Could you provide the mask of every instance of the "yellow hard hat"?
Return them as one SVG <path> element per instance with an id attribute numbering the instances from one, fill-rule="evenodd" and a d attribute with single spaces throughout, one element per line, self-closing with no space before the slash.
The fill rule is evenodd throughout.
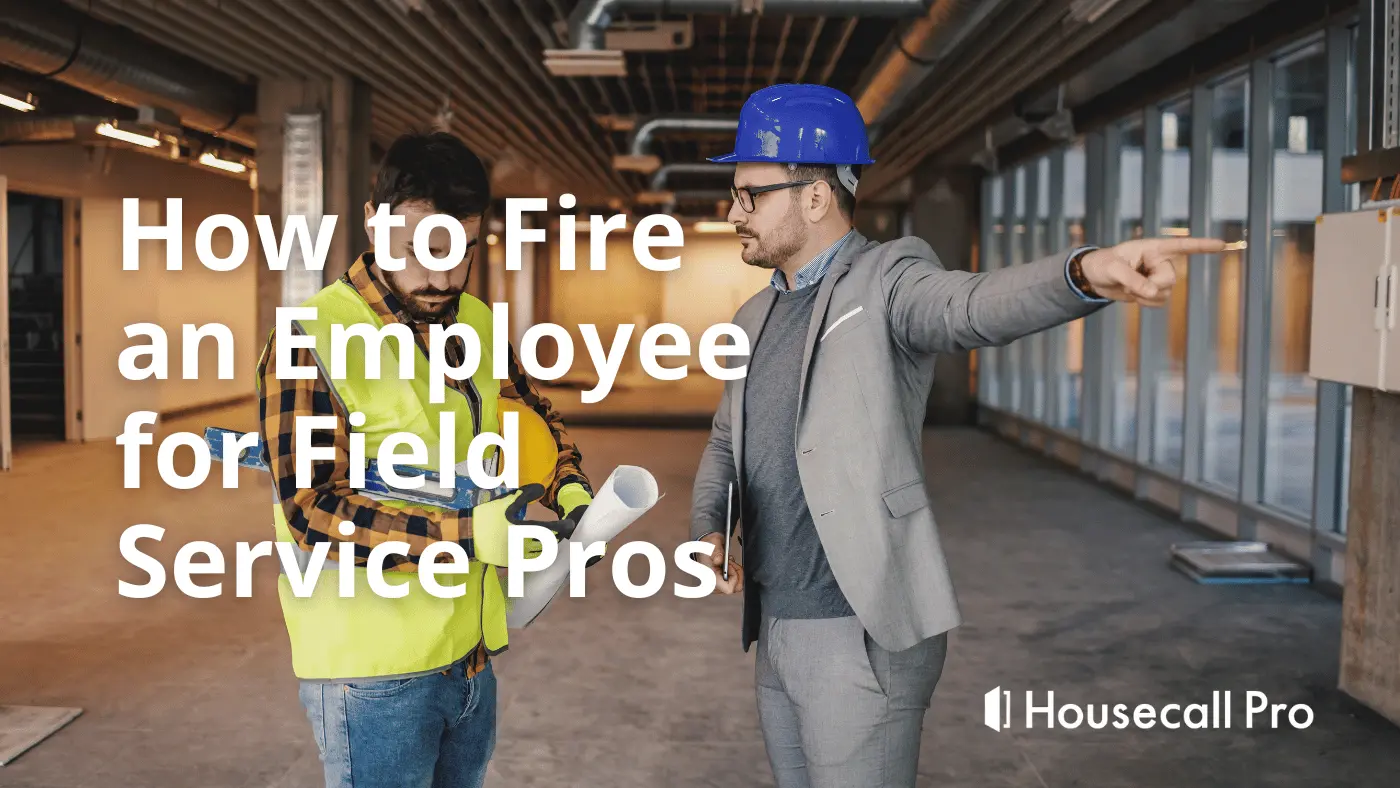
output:
<path id="1" fill-rule="evenodd" d="M 553 480 L 559 452 L 554 436 L 548 425 L 536 412 L 519 400 L 500 397 L 497 401 L 497 413 L 501 432 L 504 432 L 505 413 L 512 412 L 518 415 L 518 479 L 520 487 L 532 483 L 538 483 L 548 487 Z M 503 457 L 508 463 L 510 457 Z"/>

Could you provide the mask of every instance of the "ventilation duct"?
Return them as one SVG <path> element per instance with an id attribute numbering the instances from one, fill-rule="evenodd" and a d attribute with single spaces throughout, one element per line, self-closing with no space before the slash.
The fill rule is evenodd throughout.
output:
<path id="1" fill-rule="evenodd" d="M 582 0 L 571 15 L 568 24 L 570 49 L 545 51 L 545 67 L 557 76 L 621 76 L 627 73 L 622 51 L 606 49 L 606 32 L 618 16 L 625 13 L 691 13 L 729 15 L 771 14 L 799 16 L 909 18 L 922 16 L 934 0 Z"/>
<path id="2" fill-rule="evenodd" d="M 25 70 L 130 106 L 164 107 L 178 114 L 183 124 L 252 146 L 255 138 L 250 129 L 234 128 L 237 121 L 255 108 L 255 88 L 199 61 L 172 51 L 123 27 L 97 20 L 62 2 L 0 4 L 0 60 Z"/>
<path id="3" fill-rule="evenodd" d="M 924 78 L 940 65 L 944 59 L 969 38 L 970 34 L 1008 0 L 936 0 L 925 15 L 900 32 L 893 51 L 882 61 L 856 96 L 856 103 L 867 123 L 873 125 L 885 119 L 891 110 L 899 106 Z"/>
<path id="4" fill-rule="evenodd" d="M 683 174 L 694 175 L 728 175 L 731 179 L 735 168 L 733 164 L 713 163 L 671 163 L 663 166 L 654 173 L 650 182 L 650 190 L 656 192 L 665 190 L 670 176 Z"/>
<path id="5" fill-rule="evenodd" d="M 657 132 L 666 131 L 733 132 L 738 129 L 738 118 L 731 116 L 668 116 L 651 118 L 638 124 L 632 134 L 628 154 L 614 156 L 614 168 L 618 170 L 641 172 L 647 174 L 656 172 L 661 166 L 661 160 L 649 151 L 652 139 Z"/>

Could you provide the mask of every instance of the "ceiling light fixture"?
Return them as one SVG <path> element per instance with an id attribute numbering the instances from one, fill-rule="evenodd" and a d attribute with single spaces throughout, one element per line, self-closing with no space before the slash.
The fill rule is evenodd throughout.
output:
<path id="1" fill-rule="evenodd" d="M 1070 6 L 1068 19 L 1072 21 L 1087 24 L 1092 24 L 1096 22 L 1121 2 L 1121 0 L 1073 0 Z"/>
<path id="2" fill-rule="evenodd" d="M 560 77 L 612 76 L 619 77 L 627 77 L 627 67 L 623 52 L 616 50 L 600 50 L 550 49 L 544 51 L 544 66 L 553 76 Z"/>
<path id="3" fill-rule="evenodd" d="M 95 132 L 99 135 L 147 148 L 156 148 L 162 143 L 157 137 L 139 134 L 119 128 L 108 122 L 104 122 L 95 127 Z"/>
<path id="4" fill-rule="evenodd" d="M 29 112 L 37 109 L 38 103 L 37 99 L 30 93 L 5 89 L 0 89 L 0 105 L 12 109 L 22 112 Z"/>
<path id="5" fill-rule="evenodd" d="M 198 162 L 203 165 L 229 172 L 241 174 L 247 171 L 247 165 L 240 161 L 235 161 L 219 158 L 214 152 L 210 151 L 200 155 Z"/>

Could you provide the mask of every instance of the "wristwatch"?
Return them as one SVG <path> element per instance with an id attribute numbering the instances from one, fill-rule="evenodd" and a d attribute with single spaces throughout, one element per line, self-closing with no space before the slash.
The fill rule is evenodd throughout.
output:
<path id="1" fill-rule="evenodd" d="M 1082 259 L 1085 255 L 1094 250 L 1093 248 L 1085 248 L 1076 252 L 1069 262 L 1068 272 L 1072 284 L 1086 296 L 1093 298 L 1102 298 L 1099 294 L 1093 290 L 1082 270 Z"/>

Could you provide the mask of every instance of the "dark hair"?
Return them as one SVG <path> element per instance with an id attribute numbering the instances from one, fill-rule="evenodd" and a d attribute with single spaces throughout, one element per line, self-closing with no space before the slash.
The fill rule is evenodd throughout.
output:
<path id="1" fill-rule="evenodd" d="M 812 165 L 790 164 L 789 169 L 792 180 L 800 181 L 804 180 L 821 181 L 828 183 L 832 190 L 839 211 L 848 219 L 853 219 L 856 206 L 856 196 L 848 190 L 839 180 L 836 167 L 832 165 Z M 861 165 L 855 165 L 851 168 L 858 179 L 860 174 Z M 796 189 L 794 195 L 801 194 Z"/>
<path id="2" fill-rule="evenodd" d="M 371 203 L 374 207 L 386 203 L 395 208 L 405 203 L 420 201 L 430 203 L 434 211 L 461 218 L 483 215 L 491 201 L 490 182 L 484 166 L 476 154 L 454 135 L 444 132 L 404 134 L 394 141 L 383 157 L 372 187 Z"/>

